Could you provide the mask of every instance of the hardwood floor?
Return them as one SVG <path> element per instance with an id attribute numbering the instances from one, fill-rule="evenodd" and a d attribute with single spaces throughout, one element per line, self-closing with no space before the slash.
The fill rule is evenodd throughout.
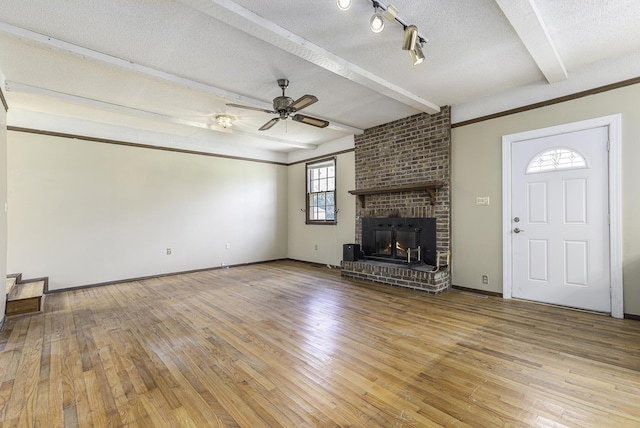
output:
<path id="1" fill-rule="evenodd" d="M 557 426 L 594 427 L 640 426 L 640 322 L 455 291 L 435 295 L 341 278 L 338 270 L 289 261 L 283 261 L 147 280 L 47 295 L 44 314 L 10 318 L 0 336 L 0 425 L 5 426 L 71 427 L 136 426 L 299 427 Z"/>

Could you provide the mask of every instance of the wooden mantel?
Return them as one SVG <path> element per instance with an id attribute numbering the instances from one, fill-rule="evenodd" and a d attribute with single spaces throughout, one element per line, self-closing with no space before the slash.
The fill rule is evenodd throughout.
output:
<path id="1" fill-rule="evenodd" d="M 347 192 L 358 197 L 363 209 L 365 206 L 365 195 L 374 195 L 392 193 L 398 193 L 402 192 L 426 190 L 430 197 L 432 206 L 435 204 L 435 191 L 444 185 L 440 182 L 426 182 L 422 183 L 414 183 L 405 185 L 364 189 L 351 190 Z"/>

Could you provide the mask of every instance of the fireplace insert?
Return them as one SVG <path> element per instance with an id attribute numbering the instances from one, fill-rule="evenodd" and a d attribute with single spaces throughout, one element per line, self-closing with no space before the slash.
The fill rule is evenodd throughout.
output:
<path id="1" fill-rule="evenodd" d="M 419 263 L 423 262 L 430 265 L 436 265 L 436 218 L 363 218 L 362 223 L 362 244 L 363 258 L 408 264 Z"/>

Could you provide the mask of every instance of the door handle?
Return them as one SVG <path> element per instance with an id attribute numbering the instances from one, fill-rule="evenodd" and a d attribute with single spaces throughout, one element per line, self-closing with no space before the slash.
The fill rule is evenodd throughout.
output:
<path id="1" fill-rule="evenodd" d="M 513 232 L 516 233 L 524 232 L 525 231 L 521 229 L 517 227 L 513 229 Z"/>

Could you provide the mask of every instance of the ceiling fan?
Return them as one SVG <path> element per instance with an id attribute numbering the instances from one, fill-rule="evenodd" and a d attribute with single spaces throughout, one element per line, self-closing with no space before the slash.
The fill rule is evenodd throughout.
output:
<path id="1" fill-rule="evenodd" d="M 324 120 L 300 114 L 293 114 L 318 101 L 317 97 L 310 95 L 304 95 L 300 98 L 294 101 L 292 98 L 285 96 L 285 91 L 289 83 L 288 79 L 278 79 L 277 82 L 282 90 L 282 95 L 273 99 L 273 110 L 258 108 L 230 103 L 225 105 L 229 106 L 258 111 L 273 114 L 278 114 L 278 116 L 272 119 L 258 129 L 262 131 L 272 128 L 279 120 L 285 120 L 290 117 L 295 121 L 321 128 L 327 127 L 330 123 Z"/>

